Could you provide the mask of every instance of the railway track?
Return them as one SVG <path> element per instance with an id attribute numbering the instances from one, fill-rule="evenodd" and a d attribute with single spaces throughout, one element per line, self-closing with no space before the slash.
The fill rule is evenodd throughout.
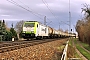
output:
<path id="1" fill-rule="evenodd" d="M 53 41 L 57 40 L 61 40 L 59 39 L 47 39 L 45 40 L 37 40 L 25 41 L 21 41 L 9 42 L 1 42 L 0 45 L 0 53 L 10 51 L 18 49 L 27 47 L 35 45 L 44 43 Z"/>

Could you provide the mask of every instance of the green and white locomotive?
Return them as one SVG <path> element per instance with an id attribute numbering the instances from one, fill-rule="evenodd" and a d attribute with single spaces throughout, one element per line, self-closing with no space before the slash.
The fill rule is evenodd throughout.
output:
<path id="1" fill-rule="evenodd" d="M 33 21 L 26 21 L 25 23 L 24 21 L 23 28 L 22 37 L 26 39 L 31 38 L 41 38 L 48 37 L 48 27 L 46 25 L 39 23 L 41 22 Z"/>

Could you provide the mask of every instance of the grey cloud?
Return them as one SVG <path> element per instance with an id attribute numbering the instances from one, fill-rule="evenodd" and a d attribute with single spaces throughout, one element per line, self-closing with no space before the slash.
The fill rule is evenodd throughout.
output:
<path id="1" fill-rule="evenodd" d="M 17 1 L 19 0 L 13 0 L 15 1 L 19 4 L 26 8 L 30 7 L 29 8 L 31 12 L 32 11 L 35 13 L 31 13 L 25 10 L 10 3 L 5 0 L 1 1 L 3 2 L 0 2 L 0 11 L 1 9 L 0 14 L 1 19 L 4 19 L 8 21 L 9 20 L 13 21 L 14 19 L 14 21 L 27 20 L 36 20 L 42 23 L 44 22 L 44 16 L 47 16 L 48 20 L 47 18 L 47 25 L 51 20 L 52 22 L 48 25 L 57 29 L 58 29 L 59 22 L 61 23 L 61 27 L 64 29 L 68 29 L 68 25 L 65 24 L 59 21 L 63 21 L 68 24 L 67 20 L 68 22 L 69 20 L 69 0 L 65 1 L 67 0 L 52 0 L 54 1 L 50 0 L 45 0 L 48 4 L 48 5 L 53 13 L 54 13 L 55 17 L 52 15 L 52 14 L 45 5 L 42 1 L 43 0 L 25 0 L 21 1 L 23 0 Z M 89 1 L 83 0 L 70 0 L 71 5 L 70 7 L 71 15 L 72 15 L 71 19 L 72 25 L 75 25 L 77 20 L 79 19 L 79 15 L 82 14 L 78 12 L 81 12 L 82 5 L 80 4 L 86 3 L 90 3 L 90 1 L 88 0 Z M 25 4 L 20 3 L 22 2 Z M 25 6 L 26 5 L 28 6 Z M 5 16 L 6 15 L 8 16 Z M 56 17 L 58 18 L 55 18 Z M 43 19 L 40 19 L 41 18 Z M 66 27 L 63 27 L 64 26 Z"/>

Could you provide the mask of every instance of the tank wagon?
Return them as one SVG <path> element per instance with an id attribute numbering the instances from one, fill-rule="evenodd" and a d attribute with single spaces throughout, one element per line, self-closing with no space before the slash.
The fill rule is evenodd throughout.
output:
<path id="1" fill-rule="evenodd" d="M 27 21 L 25 22 L 24 22 L 23 26 L 22 37 L 26 39 L 31 38 L 35 38 L 39 39 L 44 38 L 55 38 L 66 37 L 70 36 L 68 34 L 54 29 L 48 26 L 41 23 L 37 21 Z"/>

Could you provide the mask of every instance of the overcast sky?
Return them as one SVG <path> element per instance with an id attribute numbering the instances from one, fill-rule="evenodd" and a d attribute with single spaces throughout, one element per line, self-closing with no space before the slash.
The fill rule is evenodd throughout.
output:
<path id="1" fill-rule="evenodd" d="M 0 20 L 4 19 L 7 23 L 9 27 L 11 23 L 17 24 L 16 23 L 17 21 L 24 20 L 29 21 L 27 20 L 33 21 L 31 20 L 36 21 L 38 21 L 42 23 L 44 23 L 44 16 L 46 16 L 46 20 L 48 25 L 56 29 L 58 29 L 59 27 L 59 22 L 60 24 L 60 28 L 61 28 L 65 30 L 68 29 L 68 25 L 66 25 L 70 23 L 68 22 L 69 20 L 69 0 L 1 0 L 0 3 Z M 71 23 L 72 27 L 71 27 L 72 29 L 75 24 L 76 26 L 76 22 L 83 17 L 83 14 L 81 12 L 82 10 L 81 9 L 85 3 L 90 4 L 90 0 L 70 0 L 70 5 L 71 19 Z M 62 23 L 61 21 L 66 22 L 64 23 L 68 23 L 66 24 Z"/>

